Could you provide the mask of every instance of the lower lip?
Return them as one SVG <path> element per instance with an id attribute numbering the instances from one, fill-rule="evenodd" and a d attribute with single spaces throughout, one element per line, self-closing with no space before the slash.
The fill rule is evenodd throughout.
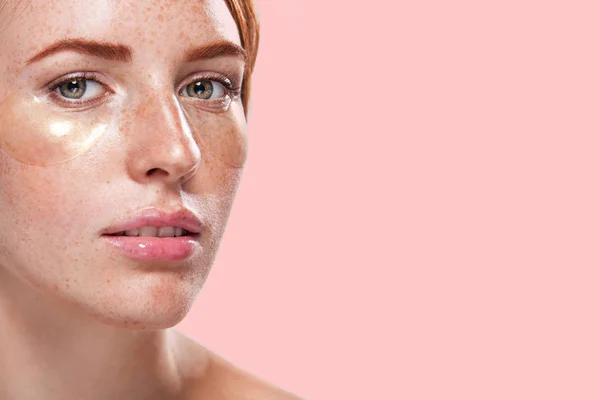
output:
<path id="1" fill-rule="evenodd" d="M 136 260 L 147 261 L 180 261 L 189 258 L 199 246 L 197 235 L 192 236 L 172 237 L 159 238 L 157 237 L 139 237 L 117 236 L 103 235 L 107 242 L 122 252 L 125 256 Z"/>

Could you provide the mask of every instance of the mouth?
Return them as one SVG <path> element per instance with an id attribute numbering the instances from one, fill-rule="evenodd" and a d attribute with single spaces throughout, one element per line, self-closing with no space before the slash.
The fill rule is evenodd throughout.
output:
<path id="1" fill-rule="evenodd" d="M 145 237 L 168 238 L 172 237 L 195 236 L 199 234 L 196 232 L 192 232 L 187 230 L 182 227 L 176 226 L 165 226 L 161 227 L 155 226 L 143 226 L 143 227 L 126 230 L 109 234 L 104 234 L 107 236 L 115 236 L 138 237 Z"/>
<path id="2" fill-rule="evenodd" d="M 132 216 L 121 220 L 101 232 L 103 235 L 112 236 L 151 237 L 172 237 L 191 236 L 199 234 L 203 225 L 198 217 L 193 213 L 185 208 L 171 213 L 153 207 L 143 209 Z"/>
<path id="3" fill-rule="evenodd" d="M 101 232 L 101 236 L 106 239 L 106 243 L 119 251 L 128 258 L 143 261 L 181 261 L 190 257 L 201 248 L 200 244 L 201 232 L 203 225 L 198 217 L 188 210 L 182 210 L 170 213 L 154 208 L 146 208 L 137 213 L 132 217 L 123 220 Z"/>

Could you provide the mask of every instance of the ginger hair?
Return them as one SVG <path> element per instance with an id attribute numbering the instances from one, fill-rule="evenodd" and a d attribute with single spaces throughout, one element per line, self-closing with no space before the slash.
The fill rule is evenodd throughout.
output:
<path id="1" fill-rule="evenodd" d="M 242 101 L 246 118 L 248 117 L 248 109 L 250 97 L 251 77 L 256 62 L 259 40 L 259 24 L 254 0 L 225 0 L 228 7 L 237 25 L 240 36 L 241 43 L 247 54 L 247 61 L 244 73 L 244 79 L 242 87 Z"/>

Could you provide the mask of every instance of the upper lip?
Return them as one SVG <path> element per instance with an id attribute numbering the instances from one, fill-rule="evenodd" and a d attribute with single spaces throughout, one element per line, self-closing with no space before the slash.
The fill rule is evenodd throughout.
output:
<path id="1" fill-rule="evenodd" d="M 180 227 L 189 232 L 195 234 L 200 232 L 202 225 L 199 217 L 189 210 L 184 208 L 171 212 L 151 207 L 139 211 L 130 216 L 121 219 L 114 224 L 102 231 L 102 234 L 107 235 L 118 233 L 139 228 L 146 226 L 159 227 Z"/>

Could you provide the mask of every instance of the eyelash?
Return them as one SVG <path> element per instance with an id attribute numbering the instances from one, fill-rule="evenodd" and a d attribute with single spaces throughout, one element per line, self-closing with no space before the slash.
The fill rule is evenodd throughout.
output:
<path id="1" fill-rule="evenodd" d="M 56 92 L 59 87 L 74 80 L 91 80 L 101 84 L 108 93 L 114 93 L 109 86 L 97 73 L 89 72 L 75 73 L 64 77 L 48 86 L 49 93 L 57 101 L 68 106 L 83 106 L 98 101 L 98 97 L 86 100 L 68 100 Z M 228 79 L 220 75 L 212 73 L 206 73 L 199 76 L 195 76 L 191 79 L 186 79 L 186 83 L 181 86 L 177 91 L 178 95 L 190 84 L 202 80 L 209 80 L 218 82 L 225 88 L 226 94 L 230 96 L 232 100 L 236 100 L 241 94 L 242 90 L 241 85 L 234 84 Z M 222 99 L 210 99 L 205 101 L 222 101 Z"/>

